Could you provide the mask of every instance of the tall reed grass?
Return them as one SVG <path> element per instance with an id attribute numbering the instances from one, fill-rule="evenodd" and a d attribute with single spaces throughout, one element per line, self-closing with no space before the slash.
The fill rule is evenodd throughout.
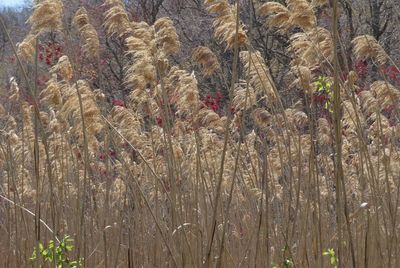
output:
<path id="1" fill-rule="evenodd" d="M 0 262 L 2 267 L 37 267 L 45 264 L 42 259 L 30 260 L 33 250 L 39 256 L 39 244 L 50 240 L 59 241 L 66 235 L 73 236 L 75 248 L 68 257 L 82 260 L 86 267 L 330 267 L 329 258 L 323 254 L 333 247 L 340 267 L 398 267 L 400 261 L 398 209 L 399 205 L 400 147 L 399 90 L 384 73 L 366 89 L 361 90 L 356 69 L 345 73 L 338 59 L 344 58 L 338 31 L 337 0 L 331 7 L 324 1 L 288 0 L 286 5 L 277 2 L 251 3 L 259 11 L 248 27 L 240 20 L 241 0 L 232 5 L 226 0 L 204 0 L 204 6 L 214 17 L 215 38 L 233 55 L 225 110 L 216 111 L 202 101 L 197 77 L 224 76 L 218 56 L 209 47 L 194 48 L 192 60 L 198 64 L 201 72 L 184 69 L 170 59 L 180 51 L 181 44 L 172 20 L 166 17 L 160 18 L 153 24 L 131 21 L 121 0 L 107 0 L 103 26 L 108 38 L 118 38 L 124 41 L 128 63 L 125 67 L 124 81 L 131 89 L 128 101 L 108 103 L 102 91 L 80 76 L 82 71 L 65 53 L 48 72 L 52 78 L 42 87 L 37 80 L 38 57 L 38 45 L 51 34 L 57 35 L 68 44 L 72 38 L 79 38 L 86 57 L 97 64 L 101 77 L 101 42 L 85 8 L 78 9 L 73 19 L 74 33 L 63 31 L 63 1 L 43 0 L 36 2 L 29 20 L 31 31 L 21 43 L 13 45 L 19 68 L 19 77 L 10 79 L 9 102 L 0 106 L 0 157 L 0 205 L 1 217 Z M 265 19 L 267 26 L 289 36 L 288 54 L 292 57 L 287 87 L 299 96 L 290 103 L 283 99 L 280 86 L 275 83 L 270 71 L 272 67 L 252 45 L 252 22 Z M 378 66 L 393 61 L 373 37 L 363 34 L 352 41 L 355 60 L 362 59 Z M 320 28 L 315 12 L 317 7 L 333 10 L 332 29 Z M 1 28 L 14 43 L 1 18 Z"/>

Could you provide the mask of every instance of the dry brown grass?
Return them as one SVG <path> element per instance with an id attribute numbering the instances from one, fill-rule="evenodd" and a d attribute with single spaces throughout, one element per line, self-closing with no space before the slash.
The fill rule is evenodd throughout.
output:
<path id="1" fill-rule="evenodd" d="M 395 267 L 399 266 L 398 222 L 400 163 L 399 89 L 385 80 L 373 82 L 368 89 L 356 95 L 357 77 L 353 71 L 346 80 L 339 78 L 334 33 L 317 26 L 314 8 L 308 1 L 288 1 L 287 7 L 270 1 L 259 8 L 261 14 L 270 16 L 269 23 L 290 35 L 291 71 L 291 90 L 297 90 L 304 95 L 288 106 L 271 76 L 268 63 L 251 45 L 251 41 L 237 15 L 240 8 L 222 0 L 205 0 L 208 12 L 217 14 L 214 25 L 216 38 L 235 54 L 234 68 L 227 114 L 217 113 L 202 103 L 195 73 L 171 63 L 171 56 L 178 53 L 181 45 L 172 21 L 168 18 L 160 18 L 152 25 L 142 22 L 131 22 L 121 1 L 106 1 L 108 9 L 104 15 L 104 27 L 110 38 L 115 35 L 124 40 L 130 60 L 126 67 L 125 82 L 132 88 L 127 105 L 110 107 L 100 89 L 94 90 L 65 55 L 48 71 L 53 77 L 42 87 L 33 84 L 28 76 L 11 80 L 8 106 L 16 107 L 15 114 L 0 106 L 0 238 L 0 267 L 37 267 L 42 261 L 29 262 L 29 258 L 39 241 L 57 240 L 67 234 L 75 239 L 74 259 L 83 258 L 86 267 L 329 267 L 329 259 L 322 254 L 329 248 L 337 249 L 342 267 Z M 31 15 L 32 32 L 18 47 L 17 57 L 29 61 L 19 62 L 22 74 L 28 66 L 35 67 L 36 45 L 45 32 L 60 30 L 62 21 L 55 18 L 63 11 L 59 2 L 41 1 Z M 98 37 L 85 10 L 79 8 L 73 20 L 86 52 L 96 59 L 100 50 Z M 313 97 L 320 89 L 314 69 L 319 69 L 328 81 L 336 81 L 332 112 L 323 117 L 317 113 L 318 105 Z M 366 35 L 353 40 L 355 56 L 383 63 L 389 58 L 376 41 Z M 193 50 L 193 57 L 201 66 L 205 76 L 217 75 L 220 67 L 217 56 L 204 46 Z M 20 86 L 25 88 L 39 101 L 29 104 L 21 95 Z M 324 1 L 313 1 L 315 6 L 323 6 Z M 301 29 L 293 35 L 292 26 Z M 388 116 L 387 108 L 395 112 Z"/>

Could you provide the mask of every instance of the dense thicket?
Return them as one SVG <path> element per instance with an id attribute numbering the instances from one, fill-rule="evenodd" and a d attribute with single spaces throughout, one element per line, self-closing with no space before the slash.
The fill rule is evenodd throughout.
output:
<path id="1" fill-rule="evenodd" d="M 355 1 L 293 0 L 282 1 L 174 0 L 88 1 L 36 0 L 33 6 L 17 10 L 8 9 L 1 12 L 0 30 L 0 216 L 0 266 L 10 267 L 70 265 L 90 267 L 242 267 L 330 267 L 398 267 L 399 253 L 400 106 L 399 35 L 396 27 L 399 22 L 399 3 L 382 0 Z"/>

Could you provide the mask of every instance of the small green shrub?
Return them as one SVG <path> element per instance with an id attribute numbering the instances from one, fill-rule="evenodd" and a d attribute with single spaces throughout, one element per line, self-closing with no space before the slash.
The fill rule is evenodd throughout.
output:
<path id="1" fill-rule="evenodd" d="M 74 268 L 83 267 L 83 258 L 76 260 L 72 260 L 68 258 L 68 253 L 73 251 L 74 248 L 73 241 L 74 240 L 67 235 L 58 243 L 56 243 L 52 240 L 50 240 L 47 246 L 39 242 L 39 250 L 40 256 L 44 262 L 53 263 L 55 258 L 57 264 L 57 268 Z M 37 260 L 36 248 L 35 246 L 32 255 L 30 259 L 33 262 Z"/>

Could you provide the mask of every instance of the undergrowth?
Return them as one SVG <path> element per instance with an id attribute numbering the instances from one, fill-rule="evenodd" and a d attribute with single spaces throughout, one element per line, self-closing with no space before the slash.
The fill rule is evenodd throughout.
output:
<path id="1" fill-rule="evenodd" d="M 121 0 L 106 0 L 103 26 L 106 36 L 98 34 L 85 9 L 81 7 L 70 22 L 63 17 L 62 0 L 36 0 L 29 22 L 31 29 L 29 35 L 14 48 L 20 74 L 9 81 L 8 102 L 0 106 L 0 165 L 1 233 L 0 252 L 3 267 L 27 267 L 32 260 L 35 267 L 50 262 L 57 267 L 77 266 L 94 267 L 326 267 L 395 267 L 399 265 L 398 221 L 400 161 L 399 82 L 393 72 L 398 67 L 375 39 L 368 35 L 357 36 L 352 42 L 354 63 L 344 62 L 334 17 L 330 29 L 319 26 L 316 9 L 335 10 L 324 1 L 288 0 L 287 5 L 276 2 L 251 1 L 258 13 L 256 20 L 288 37 L 287 53 L 292 59 L 283 86 L 276 83 L 270 71 L 273 67 L 253 45 L 252 29 L 240 20 L 240 0 L 233 6 L 226 0 L 204 0 L 205 9 L 214 16 L 215 38 L 231 56 L 228 61 L 232 68 L 229 76 L 221 71 L 220 56 L 205 46 L 195 48 L 191 61 L 198 65 L 194 71 L 173 60 L 182 47 L 171 17 L 158 18 L 153 25 L 131 20 Z M 130 90 L 125 99 L 111 99 L 102 92 L 101 61 L 101 37 L 123 41 L 125 52 L 124 83 Z M 57 59 L 48 56 L 42 48 L 54 35 L 66 49 L 72 38 L 79 38 L 85 57 L 99 69 L 95 84 L 82 76 L 86 68 L 71 60 L 73 51 L 57 49 Z M 208 77 L 225 77 L 227 88 L 203 97 L 201 81 Z M 366 85 L 366 66 L 373 66 L 377 71 L 372 82 Z M 282 92 L 289 90 L 296 96 L 289 101 L 282 97 Z M 75 32 L 63 31 L 64 23 L 72 23 Z M 38 78 L 42 71 L 50 77 L 42 83 Z M 66 233 L 74 240 L 74 251 L 68 236 L 59 240 Z M 7 26 L 1 21 L 2 31 L 7 32 Z"/>

